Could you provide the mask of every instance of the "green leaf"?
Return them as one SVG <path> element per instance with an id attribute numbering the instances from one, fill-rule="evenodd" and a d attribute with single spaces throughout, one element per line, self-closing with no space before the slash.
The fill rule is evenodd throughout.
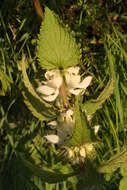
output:
<path id="1" fill-rule="evenodd" d="M 114 95 L 115 93 L 116 103 L 116 107 L 117 107 L 120 119 L 120 122 L 122 126 L 124 122 L 123 109 L 122 103 L 120 95 L 119 81 L 119 75 L 118 75 L 115 82 L 115 91 Z"/>
<path id="2" fill-rule="evenodd" d="M 71 168 L 70 172 L 66 173 L 61 172 L 61 170 L 59 171 L 57 167 L 57 170 L 54 170 L 47 167 L 38 167 L 29 161 L 24 158 L 20 153 L 19 156 L 21 160 L 24 164 L 33 174 L 33 175 L 41 177 L 41 179 L 45 182 L 51 183 L 55 183 L 63 181 L 70 177 L 71 177 L 75 175 L 77 174 L 73 172 Z"/>
<path id="3" fill-rule="evenodd" d="M 123 177 L 120 181 L 119 190 L 126 190 L 127 188 L 127 177 Z"/>
<path id="4" fill-rule="evenodd" d="M 111 52 L 112 51 L 108 49 L 106 45 L 105 46 L 106 52 L 109 63 L 110 69 L 110 73 L 111 77 L 115 82 L 116 77 L 114 65 L 115 65 L 115 58 Z"/>
<path id="5" fill-rule="evenodd" d="M 125 167 L 121 167 L 120 170 L 121 175 L 124 177 L 126 176 L 127 178 L 127 166 L 123 166 Z"/>
<path id="6" fill-rule="evenodd" d="M 82 110 L 86 112 L 87 115 L 93 115 L 97 110 L 101 108 L 103 103 L 104 103 L 106 99 L 110 97 L 110 96 L 113 92 L 114 88 L 114 80 L 112 79 L 110 79 L 107 84 L 103 91 L 101 93 L 96 100 L 92 99 L 94 100 L 90 100 L 84 103 L 83 107 L 82 105 Z"/>
<path id="7" fill-rule="evenodd" d="M 29 110 L 30 110 L 33 115 L 41 121 L 53 119 L 56 116 L 54 112 L 54 115 L 53 112 L 49 112 L 51 111 L 47 109 L 45 105 L 40 102 L 36 97 L 32 96 L 26 88 L 24 88 L 24 91 L 22 93 L 24 97 L 24 102 Z"/>
<path id="8" fill-rule="evenodd" d="M 37 55 L 39 59 L 42 68 L 47 69 L 66 68 L 70 66 L 74 66 L 78 64 L 80 59 L 80 50 L 77 44 L 76 43 L 74 38 L 67 28 L 62 26 L 58 17 L 55 13 L 48 8 L 46 6 L 45 11 L 45 18 L 43 23 L 42 24 L 40 31 L 39 39 L 38 44 L 38 51 Z"/>
<path id="9" fill-rule="evenodd" d="M 1 70 L 0 71 L 0 96 L 4 96 L 8 90 L 9 91 L 11 89 L 11 85 L 13 82 L 10 76 L 9 76 Z"/>
<path id="10" fill-rule="evenodd" d="M 50 119 L 55 117 L 56 116 L 55 111 L 51 105 L 43 101 L 38 95 L 34 89 L 31 83 L 30 82 L 26 72 L 26 60 L 25 56 L 24 56 L 21 63 L 22 67 L 23 81 L 25 86 L 23 90 L 24 101 L 29 110 L 31 111 L 33 115 L 42 121 Z"/>
<path id="11" fill-rule="evenodd" d="M 125 148 L 124 150 L 114 156 L 110 158 L 111 159 L 105 162 L 105 163 L 100 166 L 99 165 L 98 171 L 101 173 L 112 173 L 118 169 L 120 167 L 125 167 L 127 164 L 127 149 Z"/>
<path id="12" fill-rule="evenodd" d="M 66 145 L 69 146 L 80 146 L 86 143 L 90 143 L 92 142 L 91 135 L 92 129 L 91 131 L 89 127 L 85 116 L 81 111 L 79 104 L 79 100 L 77 97 L 75 108 L 75 126 L 73 134 L 71 139 L 66 142 Z"/>
<path id="13" fill-rule="evenodd" d="M 21 63 L 22 74 L 23 76 L 23 81 L 25 86 L 28 90 L 30 93 L 31 94 L 35 97 L 41 102 L 50 107 L 51 107 L 51 105 L 43 101 L 38 95 L 30 82 L 27 74 L 26 69 L 27 61 L 25 56 L 23 56 Z"/>

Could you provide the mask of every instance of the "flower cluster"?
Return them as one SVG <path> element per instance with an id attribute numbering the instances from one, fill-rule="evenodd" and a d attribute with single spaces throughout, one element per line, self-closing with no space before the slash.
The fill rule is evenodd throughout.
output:
<path id="1" fill-rule="evenodd" d="M 60 144 L 64 143 L 64 141 L 68 139 L 72 134 L 73 129 L 75 124 L 74 116 L 73 115 L 73 111 L 70 109 L 60 115 L 60 118 L 56 121 L 58 122 L 54 121 L 48 123 L 48 125 L 52 126 L 50 127 L 55 127 L 57 131 L 57 134 L 46 135 L 45 138 L 51 143 L 56 144 Z"/>
<path id="2" fill-rule="evenodd" d="M 65 90 L 64 88 L 67 97 L 71 95 L 72 94 L 76 96 L 80 94 L 80 93 L 83 94 L 92 81 L 92 76 L 89 76 L 85 77 L 81 82 L 81 77 L 79 74 L 79 67 L 70 67 L 62 72 L 62 74 L 59 69 L 47 71 L 45 74 L 46 81 L 43 82 L 41 86 L 37 88 L 37 92 L 40 94 L 41 98 L 48 102 L 52 102 L 56 100 L 56 98 L 62 94 L 61 89 L 64 82 Z M 73 109 L 68 108 L 61 112 L 60 110 L 60 116 L 55 120 L 48 123 L 48 124 L 51 128 L 55 128 L 56 133 L 52 134 L 47 134 L 45 137 L 50 143 L 55 144 L 63 144 L 65 140 L 66 140 L 72 136 L 72 134 L 75 124 L 75 120 L 74 116 Z M 75 146 L 75 149 L 72 151 L 70 148 L 69 153 L 70 156 L 72 152 L 76 154 L 77 155 L 78 153 L 81 157 L 85 158 L 86 154 L 86 147 L 81 147 L 81 148 L 77 150 Z M 95 126 L 94 129 L 96 135 L 99 129 L 99 126 Z"/>
<path id="3" fill-rule="evenodd" d="M 42 99 L 46 100 L 47 102 L 51 102 L 55 100 L 60 93 L 60 88 L 62 84 L 63 80 L 63 77 L 59 70 L 50 70 L 52 71 L 47 71 L 45 74 L 45 78 L 48 80 L 44 82 L 43 83 L 40 87 L 37 88 L 37 92 L 41 95 Z M 71 67 L 65 70 L 64 71 L 64 75 L 67 92 L 74 95 L 79 95 L 80 93 L 84 93 L 86 89 L 90 84 L 92 79 L 92 76 L 87 76 L 81 83 L 81 77 L 79 74 L 79 67 Z"/>
<path id="4" fill-rule="evenodd" d="M 65 89 L 64 90 L 66 94 L 66 96 L 72 94 L 76 96 L 80 94 L 81 93 L 83 94 L 88 86 L 89 86 L 92 80 L 92 76 L 89 76 L 85 77 L 81 82 L 81 77 L 79 73 L 79 67 L 71 67 L 63 71 L 63 73 L 61 73 L 59 69 L 47 71 L 45 74 L 46 81 L 43 82 L 41 86 L 37 88 L 37 92 L 40 94 L 41 98 L 48 102 L 52 102 L 55 101 L 58 96 L 62 94 L 61 91 L 61 87 L 64 82 Z M 57 119 L 56 121 L 53 121 L 47 124 L 51 126 L 51 127 L 55 127 L 57 133 L 55 134 L 46 135 L 45 137 L 50 143 L 57 144 L 62 144 L 66 139 L 72 135 L 73 127 L 74 129 L 75 122 L 72 109 L 69 109 L 64 112 L 61 113 L 60 116 L 61 119 Z"/>

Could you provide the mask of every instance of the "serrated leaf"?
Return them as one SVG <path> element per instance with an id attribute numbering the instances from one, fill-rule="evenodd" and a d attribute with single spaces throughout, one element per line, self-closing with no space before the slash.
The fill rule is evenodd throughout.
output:
<path id="1" fill-rule="evenodd" d="M 28 90 L 30 94 L 33 94 L 31 95 L 37 98 L 37 99 L 48 107 L 51 107 L 51 105 L 43 101 L 38 95 L 30 82 L 28 76 L 27 77 L 26 67 L 27 61 L 24 55 L 21 62 L 22 76 L 23 74 L 23 81 L 25 86 Z"/>
<path id="2" fill-rule="evenodd" d="M 90 129 L 87 122 L 85 115 L 82 113 L 79 105 L 79 101 L 78 98 L 77 98 L 75 106 L 75 126 L 73 134 L 71 139 L 66 142 L 66 145 L 69 146 L 80 146 L 86 143 L 90 143 L 92 142 L 92 138 L 91 140 L 92 137 L 91 134 L 92 130 L 90 130 Z"/>
<path id="3" fill-rule="evenodd" d="M 55 117 L 56 116 L 55 111 L 53 108 L 50 107 L 52 106 L 42 100 L 38 95 L 34 89 L 31 83 L 30 82 L 26 72 L 26 60 L 24 56 L 21 63 L 22 64 L 22 68 L 23 80 L 25 86 L 24 89 L 23 93 L 24 99 L 24 101 L 30 111 L 31 111 L 33 115 L 42 121 L 47 120 L 48 120 Z"/>
<path id="4" fill-rule="evenodd" d="M 126 190 L 127 188 L 127 177 L 123 177 L 120 181 L 119 190 Z"/>
<path id="5" fill-rule="evenodd" d="M 79 63 L 80 55 L 80 50 L 73 37 L 67 28 L 63 27 L 60 23 L 58 16 L 56 16 L 56 14 L 48 8 L 46 6 L 45 11 L 45 18 L 43 23 L 42 24 L 40 31 L 39 39 L 38 44 L 38 51 L 37 55 L 39 59 L 40 65 L 45 69 L 68 68 L 67 67 L 78 65 L 77 64 Z"/>
<path id="6" fill-rule="evenodd" d="M 103 91 L 101 93 L 96 100 L 90 100 L 84 103 L 83 107 L 82 105 L 82 110 L 86 112 L 87 115 L 93 115 L 96 111 L 102 107 L 102 105 L 106 100 L 106 99 L 110 97 L 110 96 L 113 92 L 114 88 L 114 80 L 112 79 L 110 79 L 107 84 Z"/>
<path id="7" fill-rule="evenodd" d="M 23 94 L 24 98 L 24 102 L 33 115 L 41 121 L 48 120 L 54 117 L 53 116 L 53 115 L 48 112 L 47 113 L 47 108 L 43 105 L 34 97 L 27 91 L 28 90 L 24 88 L 24 90 L 22 94 Z"/>
<path id="8" fill-rule="evenodd" d="M 33 174 L 33 175 L 41 177 L 42 181 L 50 183 L 55 183 L 63 181 L 70 177 L 74 176 L 75 175 L 77 174 L 73 172 L 72 171 L 71 169 L 70 173 L 63 173 L 60 171 L 58 171 L 58 168 L 56 171 L 47 167 L 42 167 L 40 168 L 35 165 L 29 161 L 24 158 L 20 153 L 19 155 L 21 160 L 24 164 Z"/>

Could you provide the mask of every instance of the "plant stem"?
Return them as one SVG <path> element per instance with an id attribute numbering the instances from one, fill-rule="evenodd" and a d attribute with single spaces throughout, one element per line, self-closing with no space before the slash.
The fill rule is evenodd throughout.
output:
<path id="1" fill-rule="evenodd" d="M 69 104 L 68 101 L 65 87 L 64 81 L 63 79 L 62 84 L 60 88 L 60 91 L 63 102 L 64 108 L 68 108 Z"/>
<path id="2" fill-rule="evenodd" d="M 38 16 L 41 21 L 44 19 L 44 15 L 40 4 L 39 0 L 34 0 L 34 5 L 36 12 Z"/>

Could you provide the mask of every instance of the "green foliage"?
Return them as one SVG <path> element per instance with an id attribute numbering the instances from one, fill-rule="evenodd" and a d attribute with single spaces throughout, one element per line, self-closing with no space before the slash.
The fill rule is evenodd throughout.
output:
<path id="1" fill-rule="evenodd" d="M 124 177 L 124 176 L 127 177 L 127 166 L 123 166 L 125 167 L 121 167 L 120 170 L 121 175 Z"/>
<path id="2" fill-rule="evenodd" d="M 45 18 L 43 23 L 42 24 L 39 36 L 38 47 L 38 54 L 39 62 L 42 68 L 46 69 L 50 69 L 65 68 L 77 65 L 78 64 L 79 64 L 80 55 L 80 51 L 78 46 L 77 45 L 73 36 L 69 32 L 67 28 L 63 27 L 60 23 L 59 19 L 50 9 L 46 7 L 45 10 Z"/>
<path id="3" fill-rule="evenodd" d="M 38 48 L 36 53 L 36 48 L 40 24 L 36 16 L 33 1 L 19 0 L 5 0 L 0 2 L 1 9 L 0 22 L 0 124 L 0 141 L 1 145 L 0 154 L 0 189 L 5 190 L 18 190 L 22 189 L 29 190 L 55 190 L 75 190 L 94 189 L 107 190 L 126 189 L 126 160 L 126 151 L 121 152 L 122 147 L 127 145 L 127 74 L 126 70 L 127 62 L 127 17 L 126 15 L 127 5 L 126 1 L 118 1 L 114 0 L 110 1 L 85 1 L 81 0 L 75 1 L 56 1 L 40 0 L 41 7 L 47 5 L 50 9 L 46 8 L 45 15 L 45 19 L 42 23 L 39 39 L 43 38 L 43 44 L 38 41 Z M 53 131 L 47 127 L 43 127 L 44 123 L 38 121 L 38 119 L 42 121 L 56 117 L 57 113 L 56 109 L 42 101 L 31 84 L 27 76 L 32 76 L 32 85 L 36 79 L 43 80 L 41 68 L 64 68 L 79 64 L 82 74 L 91 74 L 93 77 L 93 83 L 85 94 L 84 100 L 89 99 L 89 95 L 95 97 L 100 89 L 105 89 L 104 81 L 109 80 L 106 86 L 110 89 L 114 87 L 114 92 L 109 101 L 105 101 L 112 93 L 108 91 L 103 91 L 94 102 L 90 102 L 92 107 L 89 112 L 90 114 L 94 113 L 95 118 L 90 122 L 92 126 L 98 124 L 101 126 L 98 134 L 99 139 L 102 143 L 96 145 L 97 156 L 97 160 L 89 164 L 85 159 L 85 164 L 81 163 L 76 166 L 80 171 L 78 176 L 66 178 L 64 182 L 60 182 L 52 184 L 44 183 L 41 177 L 34 175 L 34 169 L 40 172 L 40 168 L 51 168 L 52 172 L 63 174 L 71 173 L 71 167 L 69 162 L 62 158 L 61 164 L 57 163 L 56 155 L 58 147 L 47 143 L 44 138 L 45 134 Z M 84 115 L 81 111 L 80 106 L 75 109 L 77 124 L 74 136 L 76 141 L 72 141 L 75 145 L 83 140 L 78 138 L 79 129 L 83 132 L 82 125 L 87 133 L 87 122 Z M 17 152 L 24 152 L 25 161 L 32 159 L 35 164 L 33 170 L 25 166 L 24 162 L 17 158 Z M 22 69 L 21 73 L 20 61 L 22 56 L 22 51 L 27 57 L 28 62 L 27 73 Z M 74 41 L 81 42 L 82 57 L 79 62 L 80 55 L 79 49 Z M 75 32 L 75 40 L 65 26 L 67 23 L 73 32 Z M 112 66 L 112 62 L 116 70 L 110 74 L 112 77 L 109 76 L 109 69 L 108 65 Z M 104 174 L 106 173 L 111 176 L 105 181 L 98 172 Z M 30 113 L 26 108 L 23 102 L 24 98 L 29 107 Z M 37 65 L 36 54 L 40 60 L 39 65 Z M 98 163 L 100 164 L 98 171 L 94 166 Z M 73 99 L 69 106 L 73 104 L 75 99 Z M 34 112 L 35 119 L 30 112 Z M 81 135 L 87 139 L 88 135 Z M 62 33 L 62 39 L 58 38 Z M 25 87 L 21 84 L 24 82 Z M 61 22 L 57 15 L 61 18 Z M 99 108 L 103 105 L 103 109 Z M 21 94 L 23 91 L 24 97 Z M 86 105 L 89 101 L 84 103 Z M 83 104 L 83 110 L 85 109 Z"/>
<path id="4" fill-rule="evenodd" d="M 123 177 L 120 181 L 120 183 L 119 190 L 126 190 L 127 186 L 127 177 Z"/>
<path id="5" fill-rule="evenodd" d="M 91 131 L 88 125 L 86 117 L 82 112 L 79 104 L 79 97 L 78 97 L 75 104 L 75 127 L 73 132 L 72 137 L 66 144 L 68 146 L 80 146 L 85 144 L 86 143 L 92 143 L 93 138 L 92 140 L 91 135 Z"/>
<path id="6" fill-rule="evenodd" d="M 84 103 L 84 106 L 83 104 L 82 110 L 86 112 L 87 115 L 93 115 L 96 111 L 97 110 L 101 108 L 102 108 L 103 103 L 109 98 L 114 91 L 115 85 L 115 74 L 114 63 L 115 65 L 114 61 L 114 58 L 110 51 L 106 48 L 108 47 L 105 47 L 109 63 L 110 71 L 110 77 L 108 82 L 106 86 L 98 97 L 98 98 L 94 100 L 90 100 Z"/>
<path id="7" fill-rule="evenodd" d="M 1 85 L 0 83 L 1 88 L 0 91 L 0 95 L 4 96 L 8 90 L 9 91 L 11 88 L 11 83 L 13 83 L 13 81 L 11 77 L 10 77 L 5 73 L 1 70 L 0 71 L 0 81 Z"/>
<path id="8" fill-rule="evenodd" d="M 86 112 L 87 115 L 93 115 L 98 109 L 102 108 L 102 106 L 106 99 L 107 100 L 113 92 L 114 88 L 114 80 L 112 79 L 110 79 L 103 91 L 101 93 L 96 100 L 90 100 L 84 103 L 83 107 L 82 105 L 82 110 Z"/>
<path id="9" fill-rule="evenodd" d="M 23 79 L 25 87 L 24 90 L 23 95 L 25 99 L 25 103 L 30 111 L 31 111 L 33 115 L 42 121 L 50 119 L 54 117 L 55 117 L 55 113 L 53 109 L 48 109 L 52 107 L 51 106 L 43 101 L 38 95 L 34 89 L 28 78 L 26 71 L 26 68 L 25 63 L 26 65 L 25 57 L 23 57 L 22 62 L 22 69 Z"/>
<path id="10" fill-rule="evenodd" d="M 35 190 L 39 190 L 34 186 L 36 185 L 32 184 L 31 178 L 31 174 L 17 158 L 16 158 L 14 154 L 12 159 L 10 156 L 10 160 L 6 159 L 2 164 L 5 168 L 0 173 L 0 178 L 1 182 L 0 184 L 1 190 L 6 190 L 8 189 L 8 185 L 10 184 L 9 188 L 10 190 L 14 190 L 19 189 L 19 190 L 23 189 L 30 190 L 32 189 L 32 185 L 35 189 Z"/>
<path id="11" fill-rule="evenodd" d="M 125 167 L 121 167 L 120 170 L 120 174 L 123 176 L 121 180 L 120 181 L 119 190 L 125 190 L 127 186 L 127 166 L 123 166 Z"/>
<path id="12" fill-rule="evenodd" d="M 112 173 L 118 169 L 118 168 L 126 166 L 127 162 L 127 150 L 125 147 L 124 150 L 114 156 L 110 158 L 111 159 L 107 161 L 98 168 L 98 171 L 101 173 Z"/>
<path id="13" fill-rule="evenodd" d="M 85 171 L 81 170 L 81 172 L 82 172 L 80 177 L 79 175 L 79 182 L 77 186 L 78 189 L 84 190 L 85 187 L 85 190 L 92 190 L 90 189 L 97 190 L 102 190 L 103 188 L 104 183 L 104 179 L 102 175 L 98 173 L 99 172 L 95 169 L 97 168 L 93 166 L 93 162 L 92 164 L 89 160 L 86 160 L 86 166 L 84 170 Z"/>
<path id="14" fill-rule="evenodd" d="M 72 169 L 67 167 L 68 166 L 64 166 L 64 170 L 63 168 L 64 171 L 66 167 L 68 171 L 68 173 L 60 172 L 62 171 L 62 167 L 58 168 L 58 167 L 55 169 L 56 168 L 52 169 L 51 167 L 51 169 L 47 167 L 42 167 L 40 168 L 36 166 L 29 161 L 24 158 L 23 157 L 20 153 L 21 162 L 22 161 L 27 168 L 29 168 L 29 170 L 34 174 L 32 175 L 36 175 L 40 177 L 41 177 L 42 181 L 50 183 L 54 183 L 64 181 L 68 178 L 73 176 L 76 175 L 75 171 L 74 173 Z"/>

